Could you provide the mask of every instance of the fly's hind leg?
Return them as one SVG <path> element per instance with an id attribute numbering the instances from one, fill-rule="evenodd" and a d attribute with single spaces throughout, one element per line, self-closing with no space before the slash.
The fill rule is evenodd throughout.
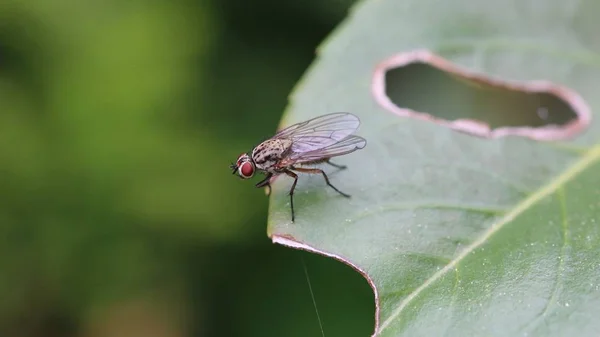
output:
<path id="1" fill-rule="evenodd" d="M 331 184 L 328 177 L 324 171 L 320 169 L 299 168 L 292 168 L 295 170 L 299 172 L 309 173 L 316 174 L 322 174 L 328 186 L 332 187 L 334 190 L 340 194 L 345 197 L 350 198 L 351 196 L 341 191 Z"/>
<path id="2" fill-rule="evenodd" d="M 339 169 L 346 169 L 347 167 L 348 166 L 336 164 L 331 162 L 330 159 L 328 159 L 324 162 L 330 165 Z"/>

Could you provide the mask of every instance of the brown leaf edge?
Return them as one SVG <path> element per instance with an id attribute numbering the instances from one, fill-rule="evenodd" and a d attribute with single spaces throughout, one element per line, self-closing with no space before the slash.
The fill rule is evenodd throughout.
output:
<path id="1" fill-rule="evenodd" d="M 547 81 L 540 80 L 523 82 L 501 80 L 490 76 L 474 72 L 459 66 L 425 49 L 421 49 L 394 55 L 377 65 L 373 74 L 371 86 L 373 95 L 377 103 L 387 110 L 397 115 L 436 123 L 450 128 L 454 130 L 486 138 L 498 138 L 512 135 L 525 137 L 540 141 L 552 141 L 569 139 L 581 133 L 590 125 L 592 117 L 591 110 L 585 101 L 579 94 L 572 90 Z M 450 121 L 432 116 L 428 113 L 415 111 L 397 106 L 386 94 L 385 75 L 388 70 L 408 65 L 412 63 L 425 63 L 443 71 L 451 73 L 469 80 L 510 90 L 531 93 L 548 93 L 556 96 L 569 104 L 576 114 L 577 118 L 562 126 L 552 124 L 541 127 L 503 127 L 491 129 L 489 125 L 479 120 L 467 119 L 459 119 Z"/>
<path id="2" fill-rule="evenodd" d="M 272 234 L 271 237 L 273 243 L 282 245 L 291 248 L 307 251 L 307 252 L 319 254 L 339 261 L 349 266 L 362 275 L 367 281 L 374 293 L 375 309 L 375 325 L 373 333 L 370 337 L 375 337 L 380 325 L 379 319 L 380 315 L 379 294 L 373 280 L 369 276 L 366 271 L 363 270 L 359 267 L 351 262 L 350 260 L 339 255 L 320 250 L 309 245 L 299 241 L 290 235 L 286 235 Z"/>

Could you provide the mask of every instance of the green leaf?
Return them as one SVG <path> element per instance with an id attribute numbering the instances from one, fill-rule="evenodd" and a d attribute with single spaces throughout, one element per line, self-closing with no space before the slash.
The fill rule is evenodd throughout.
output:
<path id="1" fill-rule="evenodd" d="M 377 307 L 374 336 L 595 336 L 600 330 L 600 231 L 600 126 L 594 118 L 586 131 L 570 140 L 541 141 L 519 136 L 484 138 L 462 133 L 435 122 L 397 116 L 376 102 L 370 87 L 376 65 L 396 54 L 425 48 L 469 72 L 532 89 L 530 81 L 545 80 L 578 93 L 593 112 L 600 107 L 600 42 L 595 14 L 600 11 L 600 3 L 592 0 L 495 2 L 475 0 L 457 2 L 425 0 L 415 1 L 378 0 L 362 2 L 321 49 L 317 60 L 294 93 L 282 124 L 289 124 L 334 111 L 348 111 L 360 116 L 362 123 L 358 133 L 369 141 L 365 149 L 336 159 L 349 168 L 342 171 L 326 167 L 333 185 L 352 195 L 351 199 L 343 198 L 325 184 L 321 176 L 301 174 L 294 198 L 296 220 L 292 224 L 288 193 L 292 180 L 282 175 L 273 183 L 268 232 L 274 242 L 331 256 L 357 268 L 374 288 Z M 422 103 L 451 101 L 452 90 L 436 90 L 420 96 Z M 475 110 L 478 97 L 464 98 L 460 103 L 465 110 Z M 427 81 L 413 76 L 416 84 L 427 88 Z"/>

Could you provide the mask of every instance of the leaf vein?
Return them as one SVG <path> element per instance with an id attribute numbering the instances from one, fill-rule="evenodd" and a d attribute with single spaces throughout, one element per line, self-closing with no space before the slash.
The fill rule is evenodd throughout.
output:
<path id="1" fill-rule="evenodd" d="M 463 204 L 452 204 L 445 202 L 436 203 L 432 202 L 430 203 L 398 203 L 380 206 L 376 209 L 362 212 L 355 215 L 346 221 L 353 222 L 376 214 L 388 212 L 408 210 L 427 209 L 434 209 L 438 210 L 442 209 L 449 210 L 455 210 L 469 212 L 486 214 L 492 216 L 505 214 L 508 208 L 504 207 L 487 206 Z"/>

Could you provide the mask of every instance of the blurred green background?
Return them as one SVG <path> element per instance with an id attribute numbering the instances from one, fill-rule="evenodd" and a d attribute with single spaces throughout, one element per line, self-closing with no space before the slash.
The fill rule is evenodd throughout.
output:
<path id="1" fill-rule="evenodd" d="M 175 0 L 163 1 L 0 0 L 0 336 L 145 336 L 321 336 L 320 330 L 303 269 L 304 258 L 327 336 L 369 336 L 373 328 L 374 300 L 366 281 L 347 266 L 322 257 L 273 245 L 266 235 L 268 197 L 252 183 L 232 176 L 228 164 L 276 129 L 291 90 L 314 59 L 317 47 L 347 14 L 352 0 L 308 1 Z"/>

